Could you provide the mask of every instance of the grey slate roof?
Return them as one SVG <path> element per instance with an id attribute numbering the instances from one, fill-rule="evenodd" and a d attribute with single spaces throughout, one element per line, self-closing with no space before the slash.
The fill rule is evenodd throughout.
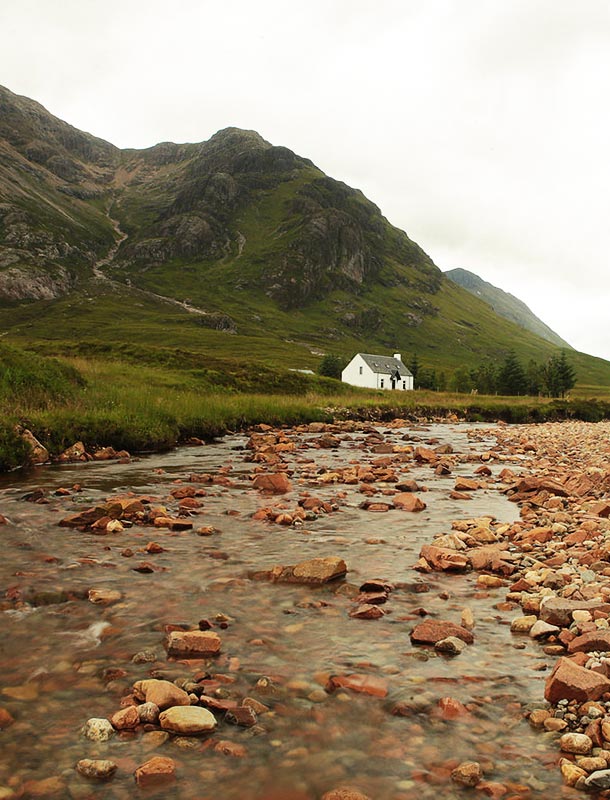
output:
<path id="1" fill-rule="evenodd" d="M 380 355 L 357 353 L 375 373 L 389 375 L 398 370 L 401 377 L 410 377 L 412 374 L 409 369 L 405 366 L 401 359 Z"/>

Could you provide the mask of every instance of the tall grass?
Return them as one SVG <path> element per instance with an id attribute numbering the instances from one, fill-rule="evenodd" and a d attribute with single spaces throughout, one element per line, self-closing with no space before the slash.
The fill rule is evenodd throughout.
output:
<path id="1" fill-rule="evenodd" d="M 33 362 L 20 362 L 22 379 L 0 381 L 0 471 L 25 463 L 27 452 L 14 428 L 17 423 L 28 427 L 54 456 L 76 441 L 82 441 L 89 451 L 104 445 L 136 452 L 168 448 L 191 437 L 209 440 L 228 431 L 240 430 L 261 422 L 277 425 L 346 418 L 380 420 L 402 417 L 413 419 L 454 414 L 470 420 L 521 422 L 575 417 L 593 421 L 610 416 L 610 401 L 581 398 L 570 401 L 549 401 L 543 398 L 474 396 L 420 391 L 404 393 L 361 390 L 336 382 L 310 381 L 311 390 L 299 393 L 235 392 L 211 390 L 207 382 L 199 382 L 196 371 L 151 367 L 117 361 L 74 359 L 68 364 L 32 355 Z M 336 394 L 329 394 L 329 386 L 336 389 Z M 286 388 L 294 390 L 290 379 Z"/>

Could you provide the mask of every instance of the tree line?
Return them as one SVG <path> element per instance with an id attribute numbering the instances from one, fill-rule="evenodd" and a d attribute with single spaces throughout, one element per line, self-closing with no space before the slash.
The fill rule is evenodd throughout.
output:
<path id="1" fill-rule="evenodd" d="M 505 356 L 503 363 L 487 359 L 475 368 L 460 367 L 448 378 L 445 372 L 426 367 L 420 361 L 416 352 L 412 354 L 408 367 L 414 377 L 414 388 L 438 391 L 454 391 L 460 393 L 477 392 L 483 394 L 546 396 L 563 398 L 574 387 L 576 380 L 576 373 L 564 350 L 543 362 L 538 362 L 532 359 L 524 366 L 519 360 L 513 350 Z M 347 362 L 339 356 L 328 354 L 320 362 L 318 374 L 340 379 L 341 373 Z"/>

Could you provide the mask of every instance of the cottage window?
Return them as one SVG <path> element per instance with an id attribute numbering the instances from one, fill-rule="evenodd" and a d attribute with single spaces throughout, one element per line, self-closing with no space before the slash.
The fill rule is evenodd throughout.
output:
<path id="1" fill-rule="evenodd" d="M 359 368 L 359 374 L 362 375 L 363 373 L 363 368 L 361 365 Z"/>
<path id="2" fill-rule="evenodd" d="M 404 381 L 403 380 L 402 385 L 403 390 L 406 390 L 406 382 Z"/>
<path id="3" fill-rule="evenodd" d="M 380 388 L 384 388 L 384 380 L 383 377 L 380 381 Z"/>

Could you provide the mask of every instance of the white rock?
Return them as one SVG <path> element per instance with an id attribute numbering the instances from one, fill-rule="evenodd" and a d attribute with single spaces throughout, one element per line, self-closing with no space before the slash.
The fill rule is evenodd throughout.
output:
<path id="1" fill-rule="evenodd" d="M 93 741 L 99 742 L 108 741 L 115 733 L 114 729 L 109 720 L 102 718 L 90 718 L 85 724 L 83 728 L 83 733 L 85 737 Z"/>

